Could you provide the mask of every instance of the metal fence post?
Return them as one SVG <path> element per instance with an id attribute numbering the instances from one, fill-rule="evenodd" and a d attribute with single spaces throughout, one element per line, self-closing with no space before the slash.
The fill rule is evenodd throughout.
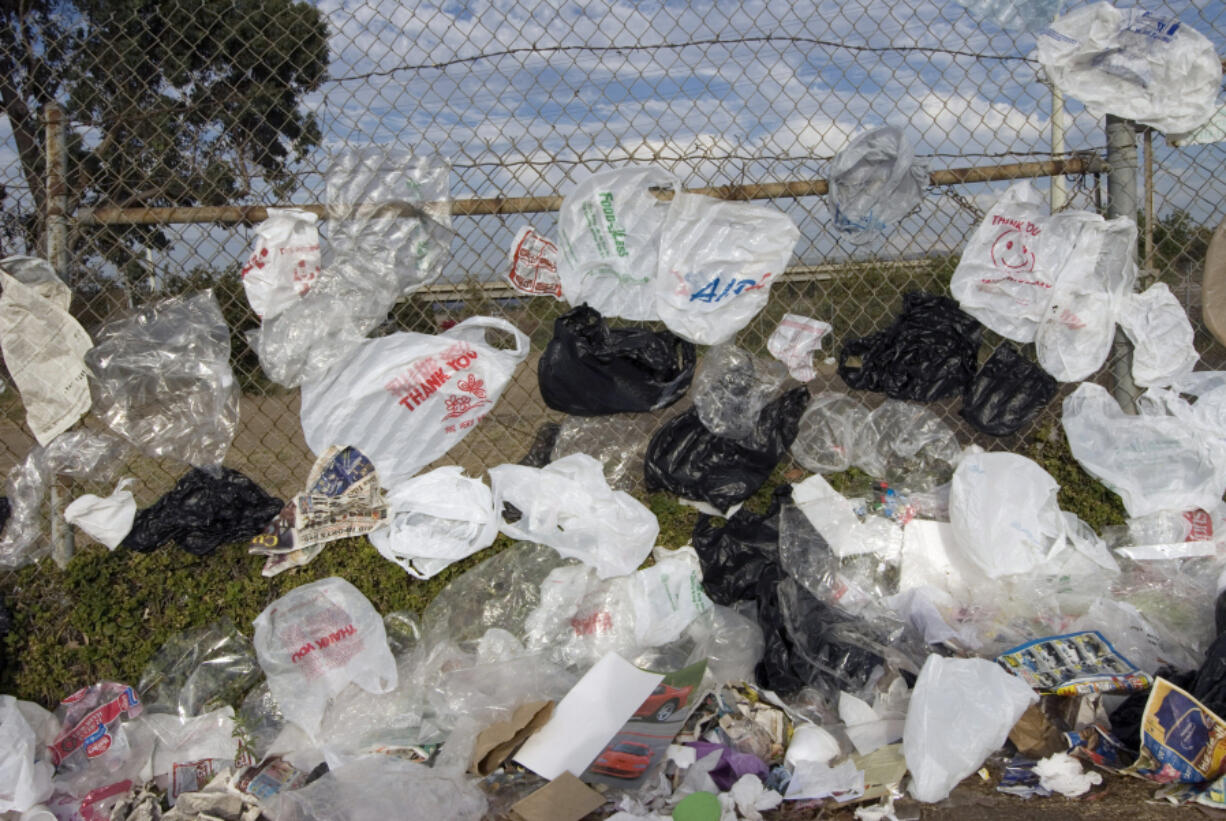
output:
<path id="1" fill-rule="evenodd" d="M 44 110 L 46 147 L 46 219 L 45 230 L 47 258 L 58 275 L 66 281 L 69 256 L 67 239 L 68 229 L 67 204 L 67 152 L 63 108 L 57 103 L 49 103 Z M 63 501 L 58 479 L 51 476 L 50 489 L 50 514 L 52 558 L 61 568 L 67 565 L 74 552 L 73 530 L 63 519 Z"/>
<path id="2" fill-rule="evenodd" d="M 1135 123 L 1107 114 L 1106 121 L 1107 161 L 1109 165 L 1107 218 L 1126 216 L 1135 221 L 1138 211 L 1137 173 L 1138 164 Z M 1113 395 L 1126 412 L 1133 413 L 1138 392 L 1131 375 L 1132 356 L 1130 343 L 1117 325 L 1111 355 L 1111 370 L 1113 377 Z M 1137 250 L 1133 248 L 1132 253 L 1135 260 Z"/>

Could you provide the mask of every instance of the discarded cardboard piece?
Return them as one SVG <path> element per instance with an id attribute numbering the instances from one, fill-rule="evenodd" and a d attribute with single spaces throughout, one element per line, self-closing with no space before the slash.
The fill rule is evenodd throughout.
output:
<path id="1" fill-rule="evenodd" d="M 564 770 L 559 776 L 540 789 L 522 799 L 510 808 L 510 816 L 517 821 L 577 821 L 604 805 L 606 797 L 584 784 L 579 778 Z"/>
<path id="2" fill-rule="evenodd" d="M 1032 704 L 1026 710 L 1010 732 L 1008 738 L 1023 756 L 1034 759 L 1042 759 L 1056 752 L 1062 752 L 1068 749 L 1062 733 L 1052 722 L 1044 712 L 1040 704 Z"/>
<path id="3" fill-rule="evenodd" d="M 515 709 L 510 719 L 490 725 L 477 736 L 469 772 L 483 776 L 488 775 L 499 767 L 511 753 L 531 735 L 547 723 L 553 714 L 554 702 L 547 700 L 524 703 Z"/>
<path id="4" fill-rule="evenodd" d="M 1204 323 L 1219 343 L 1226 344 L 1226 218 L 1215 230 L 1207 249 L 1202 279 L 1202 314 Z"/>

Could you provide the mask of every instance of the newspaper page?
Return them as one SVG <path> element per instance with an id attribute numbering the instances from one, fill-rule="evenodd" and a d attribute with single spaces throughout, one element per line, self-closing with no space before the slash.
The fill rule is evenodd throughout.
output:
<path id="1" fill-rule="evenodd" d="M 1033 640 L 1006 651 L 995 660 L 1009 672 L 1021 678 L 1039 693 L 1068 696 L 1101 693 L 1127 693 L 1144 691 L 1151 686 L 1151 678 L 1124 657 L 1097 631 L 1085 631 Z"/>
<path id="2" fill-rule="evenodd" d="M 1165 679 L 1157 678 L 1147 701 L 1141 726 L 1141 754 L 1132 769 L 1135 774 L 1163 783 L 1198 783 L 1214 781 L 1226 773 L 1226 723 L 1189 694 Z"/>

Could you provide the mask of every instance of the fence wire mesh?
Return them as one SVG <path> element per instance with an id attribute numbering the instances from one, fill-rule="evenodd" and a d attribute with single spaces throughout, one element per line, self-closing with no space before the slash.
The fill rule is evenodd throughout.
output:
<path id="1" fill-rule="evenodd" d="M 944 0 L 581 3 L 453 2 L 442 4 L 273 0 L 148 0 L 116 3 L 42 2 L 0 8 L 0 170 L 3 252 L 46 253 L 44 106 L 57 101 L 67 110 L 69 255 L 64 276 L 74 290 L 73 312 L 88 331 L 150 300 L 211 286 L 231 327 L 233 370 L 243 389 L 240 429 L 225 461 L 283 497 L 301 489 L 312 459 L 300 430 L 298 391 L 279 388 L 264 376 L 244 334 L 257 326 L 237 274 L 253 242 L 252 225 L 220 222 L 100 225 L 83 218 L 91 209 L 324 202 L 327 158 L 338 147 L 372 145 L 447 156 L 455 199 L 561 195 L 590 173 L 610 167 L 655 163 L 691 187 L 816 180 L 853 134 L 880 123 L 900 124 L 931 170 L 995 166 L 1051 157 L 1052 94 L 1032 56 L 1033 36 L 1004 33 Z M 960 250 L 1004 182 L 929 187 L 920 205 L 874 246 L 851 246 L 831 229 L 827 204 L 818 196 L 767 200 L 793 217 L 802 232 L 788 274 L 773 288 L 768 308 L 737 336 L 739 345 L 760 353 L 783 312 L 810 315 L 835 326 L 821 359 L 848 339 L 886 327 L 913 288 L 945 293 Z M 445 460 L 474 472 L 523 457 L 541 424 L 561 418 L 541 402 L 534 364 L 565 306 L 548 298 L 512 297 L 503 284 L 510 239 L 526 223 L 555 236 L 556 212 L 454 216 L 452 253 L 438 282 L 399 305 L 386 327 L 434 331 L 473 314 L 505 316 L 531 337 L 534 351 L 492 413 Z M 1200 275 L 1208 236 L 1226 214 L 1222 143 L 1176 147 L 1153 135 L 1153 180 L 1138 172 L 1139 191 L 1152 187 L 1154 252 L 1144 258 L 1147 278 L 1168 281 L 1196 324 L 1198 349 L 1210 367 L 1221 366 L 1224 352 L 1201 323 Z M 35 445 L 7 371 L 0 418 L 0 471 L 7 471 Z M 1066 150 L 1105 158 L 1104 123 L 1070 99 L 1065 106 Z M 125 466 L 142 505 L 158 498 L 186 469 L 184 465 L 141 458 Z M 1163 7 L 1226 52 L 1226 6 L 1173 2 Z M 960 422 L 955 399 L 936 407 L 965 441 L 1011 450 L 1058 417 L 1059 401 L 1017 436 L 988 441 Z M 1071 208 L 1101 210 L 1108 199 L 1104 177 L 1080 175 L 1059 179 Z M 847 390 L 826 362 L 811 389 Z M 1110 385 L 1117 352 L 1095 378 Z"/>

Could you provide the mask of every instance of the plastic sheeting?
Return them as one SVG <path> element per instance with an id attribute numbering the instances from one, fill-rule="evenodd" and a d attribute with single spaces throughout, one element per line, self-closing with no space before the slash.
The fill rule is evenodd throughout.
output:
<path id="1" fill-rule="evenodd" d="M 91 371 L 95 413 L 112 429 L 152 457 L 171 457 L 198 466 L 220 465 L 237 430 L 239 415 L 239 391 L 230 366 L 229 328 L 211 291 L 157 301 L 139 308 L 132 316 L 109 323 L 96 332 L 96 346 L 85 355 Z"/>
<path id="2" fill-rule="evenodd" d="M 826 171 L 835 230 L 857 244 L 871 242 L 918 206 L 929 181 L 926 167 L 915 160 L 914 149 L 898 127 L 885 126 L 858 135 L 832 159 Z"/>

